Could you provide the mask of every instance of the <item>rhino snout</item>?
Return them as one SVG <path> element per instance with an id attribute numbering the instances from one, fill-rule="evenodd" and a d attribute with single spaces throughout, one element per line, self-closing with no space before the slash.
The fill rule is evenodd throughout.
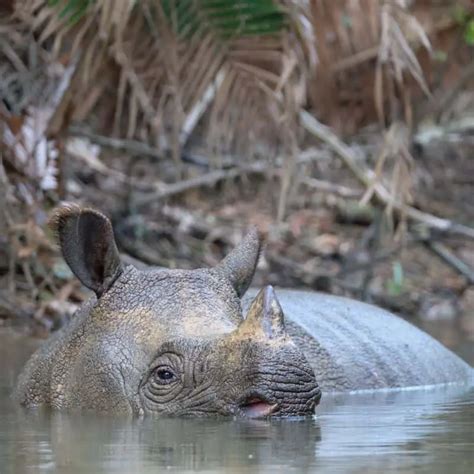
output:
<path id="1" fill-rule="evenodd" d="M 304 359 L 299 367 L 286 364 L 279 364 L 274 370 L 270 369 L 248 378 L 253 381 L 253 386 L 238 399 L 237 404 L 239 414 L 250 418 L 272 416 L 305 416 L 312 415 L 321 397 L 321 393 L 313 372 Z"/>
<path id="2" fill-rule="evenodd" d="M 312 415 L 321 397 L 321 392 L 315 380 L 307 380 L 304 382 L 298 381 L 291 384 L 291 377 L 286 376 L 288 381 L 280 382 L 273 382 L 269 389 L 260 390 L 256 389 L 250 391 L 243 395 L 237 402 L 237 413 L 241 416 L 252 418 L 259 418 L 271 416 L 305 416 Z"/>
<path id="3" fill-rule="evenodd" d="M 252 418 L 258 418 L 272 416 L 311 416 L 321 397 L 321 393 L 313 370 L 304 356 L 289 338 L 283 338 L 275 341 L 236 340 L 225 342 L 216 351 L 212 360 L 214 387 L 216 396 L 228 414 Z"/>

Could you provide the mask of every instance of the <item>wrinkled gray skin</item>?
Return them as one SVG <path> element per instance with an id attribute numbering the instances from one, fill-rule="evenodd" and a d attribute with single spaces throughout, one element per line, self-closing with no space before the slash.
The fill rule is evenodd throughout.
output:
<path id="1" fill-rule="evenodd" d="M 17 396 L 21 404 L 28 406 L 46 405 L 59 409 L 88 409 L 102 412 L 188 416 L 208 416 L 217 415 L 259 417 L 274 415 L 310 415 L 319 401 L 320 393 L 312 368 L 286 333 L 281 309 L 270 287 L 260 292 L 243 320 L 240 299 L 252 280 L 261 247 L 260 238 L 255 230 L 214 269 L 174 270 L 152 269 L 145 271 L 122 265 L 115 244 L 111 225 L 107 218 L 96 211 L 69 204 L 56 212 L 53 222 L 65 260 L 82 283 L 95 292 L 96 296 L 79 310 L 68 325 L 49 340 L 29 360 L 18 381 Z"/>
<path id="2" fill-rule="evenodd" d="M 241 299 L 251 282 L 260 250 L 260 239 L 255 231 L 250 232 L 241 244 L 215 268 L 192 270 L 157 270 L 141 271 L 121 264 L 114 241 L 110 222 L 97 211 L 69 206 L 59 209 L 54 220 L 64 257 L 76 276 L 98 295 L 80 309 L 71 322 L 33 355 L 19 378 L 16 397 L 26 406 L 48 405 L 60 409 L 88 409 L 102 412 L 191 416 L 232 415 L 254 417 L 277 415 L 310 415 L 319 401 L 322 390 L 327 392 L 406 387 L 472 380 L 473 370 L 455 355 L 422 331 L 385 311 L 356 301 L 315 293 L 281 290 L 278 294 L 287 320 L 285 325 L 282 309 L 270 286 L 259 292 L 250 291 L 243 302 L 247 318 L 242 317 Z"/>

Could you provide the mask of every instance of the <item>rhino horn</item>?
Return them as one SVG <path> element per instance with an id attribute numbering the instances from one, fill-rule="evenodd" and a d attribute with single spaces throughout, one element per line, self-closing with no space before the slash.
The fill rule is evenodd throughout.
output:
<path id="1" fill-rule="evenodd" d="M 252 302 L 245 319 L 240 325 L 238 329 L 239 334 L 247 334 L 255 337 L 262 336 L 267 339 L 277 339 L 285 336 L 286 334 L 284 319 L 284 313 L 276 296 L 272 286 L 267 286 L 260 291 Z"/>
<path id="2" fill-rule="evenodd" d="M 252 227 L 239 245 L 233 250 L 217 265 L 216 270 L 232 284 L 239 297 L 243 296 L 250 284 L 253 278 L 258 261 L 262 246 L 262 239 L 256 227 Z"/>

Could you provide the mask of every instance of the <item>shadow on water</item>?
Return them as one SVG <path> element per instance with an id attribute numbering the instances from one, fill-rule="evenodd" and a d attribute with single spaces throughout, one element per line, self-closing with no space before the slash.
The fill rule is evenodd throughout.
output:
<path id="1" fill-rule="evenodd" d="M 26 341 L 20 345 L 15 340 L 0 333 L 0 364 L 2 371 L 0 394 L 0 473 L 47 472 L 66 472 L 117 473 L 170 471 L 179 472 L 201 471 L 214 472 L 395 472 L 399 471 L 441 473 L 474 472 L 474 388 L 454 386 L 437 389 L 373 394 L 365 394 L 325 397 L 315 420 L 245 420 L 127 419 L 42 411 L 27 411 L 16 407 L 9 396 L 16 372 L 35 345 Z M 10 359 L 7 367 L 2 367 L 7 355 Z"/>

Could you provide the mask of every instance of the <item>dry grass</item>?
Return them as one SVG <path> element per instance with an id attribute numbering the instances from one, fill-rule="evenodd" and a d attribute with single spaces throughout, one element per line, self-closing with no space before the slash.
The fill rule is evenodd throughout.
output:
<path id="1" fill-rule="evenodd" d="M 94 129 L 107 136 L 141 140 L 175 161 L 175 181 L 183 177 L 182 150 L 198 145 L 206 145 L 210 168 L 222 168 L 224 156 L 231 156 L 235 164 L 265 159 L 274 166 L 279 156 L 285 156 L 277 214 L 280 221 L 284 218 L 292 192 L 297 193 L 294 176 L 299 149 L 305 138 L 300 122 L 300 113 L 311 95 L 316 115 L 323 115 L 331 125 L 335 116 L 345 124 L 357 124 L 357 114 L 364 108 L 375 108 L 379 120 L 387 129 L 387 138 L 374 172 L 375 181 L 367 187 L 366 198 L 372 197 L 375 183 L 385 179 L 400 203 L 409 204 L 413 192 L 410 179 L 411 160 L 408 151 L 413 118 L 412 101 L 413 82 L 428 96 L 429 86 L 417 57 L 416 45 L 431 46 L 425 29 L 411 12 L 408 4 L 424 3 L 401 0 L 307 1 L 282 0 L 264 3 L 272 11 L 270 16 L 247 18 L 248 12 L 232 9 L 233 2 L 208 2 L 204 0 L 123 2 L 109 0 L 72 2 L 68 0 L 16 0 L 14 18 L 9 25 L 10 44 L 3 42 L 3 51 L 13 72 L 2 84 L 22 84 L 23 90 L 32 92 L 23 96 L 7 114 L 11 122 L 17 120 L 25 103 L 34 107 L 26 115 L 34 118 L 48 105 L 47 125 L 39 129 L 37 135 L 43 134 L 55 140 L 67 133 L 70 121 L 95 121 Z M 58 81 L 43 73 L 43 80 L 31 80 L 35 68 L 23 63 L 22 37 L 31 34 L 35 37 L 31 47 L 41 52 L 43 71 L 56 68 L 74 71 L 59 99 L 47 98 L 39 103 L 36 91 L 48 84 L 58 88 Z M 336 98 L 352 86 L 349 102 L 356 102 L 358 110 L 350 120 L 346 119 Z M 360 67 L 370 68 L 372 84 L 357 85 L 361 80 Z M 241 25 L 229 29 L 222 16 L 228 21 L 230 11 L 232 21 L 241 18 Z M 62 168 L 50 157 L 51 167 Z M 261 34 L 248 34 L 252 27 Z M 35 162 L 33 150 L 27 150 Z M 394 130 L 408 130 L 401 134 Z"/>
<path id="2" fill-rule="evenodd" d="M 188 8 L 184 13 L 177 2 L 117 2 L 102 0 L 87 7 L 80 21 L 72 23 L 57 13 L 67 1 L 51 7 L 46 1 L 17 2 L 17 14 L 38 36 L 40 44 L 48 44 L 55 57 L 81 55 L 82 88 L 75 92 L 81 96 L 81 104 L 75 107 L 73 118 L 85 118 L 93 109 L 110 107 L 110 96 L 104 98 L 104 92 L 114 90 L 113 128 L 103 131 L 125 138 L 137 137 L 170 152 L 179 168 L 182 149 L 199 123 L 218 167 L 220 155 L 229 151 L 251 159 L 262 144 L 266 144 L 265 154 L 273 155 L 281 144 L 280 133 L 283 124 L 294 113 L 285 107 L 289 103 L 301 106 L 305 99 L 304 85 L 310 63 L 312 45 L 301 40 L 306 37 L 303 30 L 304 8 L 296 2 L 281 2 L 281 11 L 288 10 L 291 14 L 281 16 L 288 24 L 267 34 L 257 35 L 241 35 L 236 32 L 226 37 L 213 22 L 205 2 L 188 2 Z M 116 69 L 116 75 L 104 74 L 104 66 Z M 290 100 L 276 101 L 282 94 L 295 96 Z"/>
<path id="3" fill-rule="evenodd" d="M 65 11 L 71 1 L 57 0 L 52 7 L 46 0 L 33 2 L 17 0 L 17 16 L 36 33 L 40 44 L 46 44 L 53 55 L 65 59 L 80 51 L 82 85 L 77 92 L 82 98 L 74 104 L 73 119 L 80 121 L 99 110 L 113 126 L 101 131 L 122 138 L 138 138 L 170 152 L 179 168 L 179 156 L 196 128 L 219 166 L 219 156 L 228 152 L 252 159 L 255 154 L 274 156 L 280 151 L 288 152 L 287 136 L 282 132 L 287 126 L 286 120 L 295 113 L 287 108 L 293 103 L 297 108 L 306 104 L 308 92 L 316 112 L 337 128 L 351 129 L 374 108 L 383 124 L 402 119 L 410 126 L 412 121 L 410 77 L 428 94 L 428 87 L 414 48 L 419 44 L 429 47 L 427 34 L 410 10 L 405 0 L 306 1 L 276 0 L 285 22 L 267 34 L 242 36 L 237 29 L 224 37 L 206 7 L 207 1 L 165 2 L 116 2 L 104 0 L 96 2 L 73 2 L 85 6 L 83 11 Z M 352 120 L 347 121 L 340 101 L 351 105 Z M 275 101 L 281 94 L 291 94 L 294 99 Z"/>
<path id="4" fill-rule="evenodd" d="M 421 49 L 429 51 L 428 33 L 437 32 L 438 22 L 420 24 L 415 13 L 430 1 L 372 0 L 261 0 L 273 14 L 248 21 L 243 11 L 228 12 L 234 2 L 222 0 L 141 1 L 87 0 L 16 0 L 13 17 L 0 16 L 0 215 L 5 235 L 4 266 L 0 265 L 0 279 L 7 279 L 10 291 L 29 292 L 31 301 L 41 302 L 38 317 L 44 312 L 63 313 L 65 309 L 49 307 L 47 298 L 60 293 L 59 302 L 70 301 L 76 289 L 58 264 L 57 255 L 43 230 L 48 207 L 65 197 L 90 199 L 73 188 L 78 183 L 68 178 L 69 160 L 81 160 L 81 167 L 100 176 L 97 182 L 114 184 L 111 199 L 120 206 L 154 212 L 154 205 L 179 194 L 193 195 L 194 189 L 255 174 L 277 181 L 279 193 L 267 197 L 280 224 L 303 192 L 301 186 L 344 198 L 357 197 L 383 205 L 402 237 L 408 218 L 436 230 L 472 237 L 473 230 L 433 216 L 411 206 L 415 196 L 410 148 L 415 90 L 428 95 L 431 84 L 419 58 Z M 360 156 L 358 147 L 349 147 L 338 135 L 377 120 L 381 144 L 372 156 Z M 111 170 L 100 151 L 110 145 L 127 159 L 145 154 L 157 161 L 148 162 L 147 176 L 129 178 L 126 166 Z M 339 160 L 356 180 L 347 186 L 323 180 L 317 162 L 322 155 Z M 230 29 L 214 16 L 215 10 L 205 5 L 220 5 L 230 22 L 241 21 Z M 195 151 L 204 155 L 202 168 L 187 166 L 184 156 Z M 162 178 L 157 160 L 173 171 Z M 105 208 L 110 188 L 98 192 Z M 71 138 L 73 128 L 87 130 L 82 136 Z M 124 188 L 130 189 L 136 199 L 124 200 Z M 99 137 L 95 148 L 84 137 Z"/>

